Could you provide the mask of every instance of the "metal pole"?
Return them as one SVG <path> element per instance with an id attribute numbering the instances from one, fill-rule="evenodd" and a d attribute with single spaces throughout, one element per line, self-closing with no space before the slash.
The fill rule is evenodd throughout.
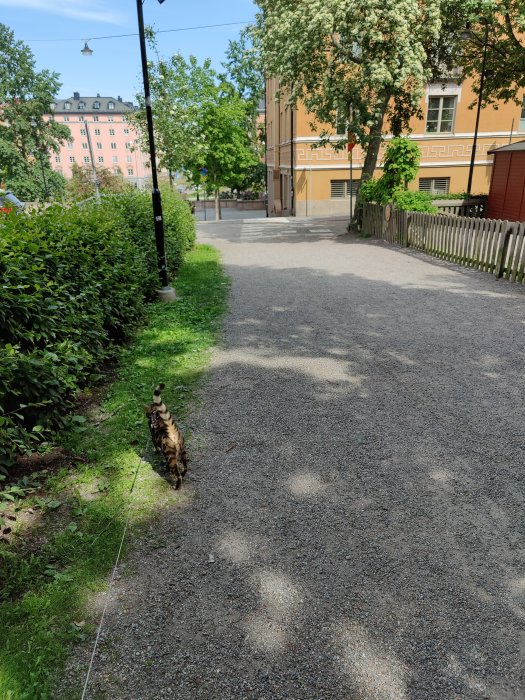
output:
<path id="1" fill-rule="evenodd" d="M 484 45 L 480 81 L 480 87 L 477 106 L 477 111 L 473 144 L 472 149 L 468 180 L 467 189 L 467 194 L 471 194 L 473 174 L 477 144 L 478 132 L 483 93 L 486 59 L 488 40 L 488 22 L 485 22 Z"/>
<path id="2" fill-rule="evenodd" d="M 353 149 L 350 149 L 349 153 L 350 169 L 350 223 L 353 219 Z"/>
<path id="3" fill-rule="evenodd" d="M 137 10 L 140 46 L 143 78 L 147 125 L 152 177 L 152 198 L 158 270 L 162 288 L 169 288 L 167 268 L 161 195 L 158 187 L 153 122 L 147 61 L 146 45 L 142 4 L 143 0 L 137 0 Z"/>
<path id="4" fill-rule="evenodd" d="M 99 182 L 96 170 L 93 151 L 88 122 L 84 121 L 85 126 L 88 145 L 92 167 L 93 180 L 95 187 L 95 195 L 97 200 L 100 201 L 100 191 Z"/>

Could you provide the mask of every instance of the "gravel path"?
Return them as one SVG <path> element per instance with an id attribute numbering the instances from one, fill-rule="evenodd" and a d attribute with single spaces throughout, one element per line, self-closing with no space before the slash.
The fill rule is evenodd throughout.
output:
<path id="1" fill-rule="evenodd" d="M 126 566 L 137 573 L 119 578 L 106 620 L 102 651 L 95 664 L 89 699 L 266 700 L 505 700 L 525 697 L 525 576 L 524 429 L 525 289 L 491 277 L 369 241 L 343 237 L 344 221 L 266 220 L 201 225 L 200 238 L 219 246 L 232 282 L 231 312 L 226 318 L 223 342 L 214 353 L 211 372 L 202 389 L 202 404 L 192 419 L 191 478 L 183 487 L 188 495 L 178 509 L 161 515 L 132 553 Z M 152 547 L 164 535 L 166 548 Z"/>

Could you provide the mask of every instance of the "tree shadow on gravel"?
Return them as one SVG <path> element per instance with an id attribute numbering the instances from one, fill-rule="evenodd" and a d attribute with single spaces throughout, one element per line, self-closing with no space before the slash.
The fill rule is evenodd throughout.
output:
<path id="1" fill-rule="evenodd" d="M 126 607 L 109 621 L 117 659 L 96 664 L 93 690 L 115 697 L 239 700 L 437 700 L 523 697 L 524 569 L 524 501 L 523 314 L 517 295 L 486 295 L 498 285 L 475 280 L 462 291 L 455 275 L 447 269 L 432 282 L 433 266 L 407 285 L 370 278 L 370 272 L 333 274 L 323 269 L 283 268 L 276 265 L 231 265 L 233 305 L 225 336 L 204 389 L 203 405 L 194 419 L 191 476 L 197 498 L 190 509 L 161 515 L 160 530 L 180 534 L 159 551 L 150 549 L 146 538 L 135 550 L 136 579 L 122 582 L 119 594 Z"/>

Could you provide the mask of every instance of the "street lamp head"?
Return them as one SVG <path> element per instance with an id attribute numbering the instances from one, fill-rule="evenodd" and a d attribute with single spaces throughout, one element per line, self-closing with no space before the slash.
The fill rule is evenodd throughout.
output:
<path id="1" fill-rule="evenodd" d="M 93 52 L 93 51 L 88 45 L 87 41 L 86 40 L 84 47 L 81 51 L 81 54 L 85 56 L 91 56 Z"/>

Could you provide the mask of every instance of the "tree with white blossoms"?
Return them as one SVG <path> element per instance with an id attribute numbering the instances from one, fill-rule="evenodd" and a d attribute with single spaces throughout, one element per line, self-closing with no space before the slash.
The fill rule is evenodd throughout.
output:
<path id="1" fill-rule="evenodd" d="M 255 0 L 262 11 L 257 15 L 257 26 L 260 37 L 266 75 L 278 76 L 283 95 L 292 104 L 303 103 L 315 121 L 328 125 L 320 134 L 322 144 L 330 140 L 334 148 L 344 148 L 347 138 L 333 139 L 337 125 L 346 122 L 346 130 L 354 133 L 366 153 L 362 175 L 363 180 L 370 178 L 376 168 L 383 129 L 398 135 L 407 128 L 409 119 L 420 112 L 420 100 L 433 71 L 429 57 L 440 33 L 440 0 Z"/>

